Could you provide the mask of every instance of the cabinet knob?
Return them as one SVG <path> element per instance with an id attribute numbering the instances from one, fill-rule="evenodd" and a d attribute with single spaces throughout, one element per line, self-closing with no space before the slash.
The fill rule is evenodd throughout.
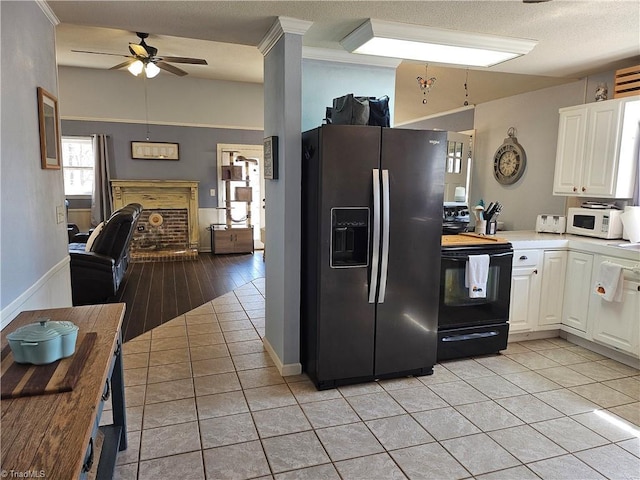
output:
<path id="1" fill-rule="evenodd" d="M 586 187 L 582 187 L 581 190 L 583 192 L 587 191 L 586 190 Z"/>
<path id="2" fill-rule="evenodd" d="M 537 275 L 538 274 L 538 270 L 536 269 L 532 272 Z"/>
<path id="3" fill-rule="evenodd" d="M 575 187 L 573 187 L 573 192 L 577 192 L 577 188 Z"/>
<path id="4" fill-rule="evenodd" d="M 528 259 L 528 257 L 524 255 L 523 255 L 519 257 L 520 258 L 518 259 L 523 261 Z"/>

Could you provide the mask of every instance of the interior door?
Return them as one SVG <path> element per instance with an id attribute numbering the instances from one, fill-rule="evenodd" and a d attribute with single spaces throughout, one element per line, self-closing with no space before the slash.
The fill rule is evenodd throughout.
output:
<path id="1" fill-rule="evenodd" d="M 243 182 L 233 182 L 231 192 L 231 198 L 234 199 L 234 187 L 243 186 L 245 178 L 248 173 L 252 190 L 252 200 L 250 204 L 239 203 L 233 202 L 232 218 L 240 219 L 246 216 L 247 208 L 251 208 L 251 222 L 253 229 L 254 249 L 260 249 L 265 248 L 261 238 L 261 229 L 265 229 L 265 197 L 263 156 L 263 145 L 234 144 L 217 144 L 217 164 L 218 186 L 217 195 L 219 208 L 224 206 L 225 187 L 221 173 L 221 166 L 229 164 L 230 153 L 235 165 L 243 165 Z M 215 220 L 207 223 L 216 223 L 225 224 L 225 213 L 224 209 L 218 209 Z M 248 172 L 245 163 L 234 161 L 240 156 L 257 161 L 257 163 L 250 162 Z"/>

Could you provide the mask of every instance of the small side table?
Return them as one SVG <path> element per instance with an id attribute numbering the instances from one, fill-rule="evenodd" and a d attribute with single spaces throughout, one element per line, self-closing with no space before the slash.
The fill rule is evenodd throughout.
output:
<path id="1" fill-rule="evenodd" d="M 42 395 L 3 400 L 0 405 L 2 428 L 0 435 L 1 468 L 11 476 L 11 471 L 21 474 L 28 471 L 35 478 L 66 479 L 84 479 L 94 462 L 98 462 L 97 479 L 112 479 L 117 452 L 127 449 L 127 438 L 123 373 L 121 328 L 126 304 L 120 303 L 22 312 L 2 331 L 0 346 L 4 354 L 8 348 L 6 335 L 21 326 L 36 322 L 38 318 L 45 317 L 54 320 L 68 320 L 79 326 L 77 347 L 88 332 L 95 332 L 97 337 L 77 383 L 71 392 Z M 113 425 L 99 427 L 103 405 L 110 394 L 112 397 Z M 99 460 L 94 449 L 95 439 L 100 427 L 105 436 Z"/>

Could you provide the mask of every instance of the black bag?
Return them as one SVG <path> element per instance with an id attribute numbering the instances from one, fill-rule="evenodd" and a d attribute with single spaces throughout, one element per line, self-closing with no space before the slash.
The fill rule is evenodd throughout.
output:
<path id="1" fill-rule="evenodd" d="M 386 95 L 378 98 L 372 97 L 354 96 L 352 93 L 341 97 L 334 98 L 332 107 L 326 107 L 325 120 L 326 124 L 343 125 L 365 125 L 386 127 L 390 127 L 389 97 Z"/>
<path id="2" fill-rule="evenodd" d="M 333 107 L 331 113 L 331 123 L 335 125 L 368 125 L 370 110 L 368 97 L 355 97 L 352 93 L 333 99 Z"/>
<path id="3" fill-rule="evenodd" d="M 390 127 L 389 97 L 385 95 L 385 96 L 376 99 L 375 97 L 369 97 L 369 107 L 370 111 L 368 125 L 386 127 Z"/>

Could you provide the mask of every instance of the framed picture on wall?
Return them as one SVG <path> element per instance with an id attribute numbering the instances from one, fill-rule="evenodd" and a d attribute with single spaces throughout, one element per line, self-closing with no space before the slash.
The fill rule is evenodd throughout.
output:
<path id="1" fill-rule="evenodd" d="M 264 139 L 264 178 L 273 180 L 278 179 L 278 136 L 272 136 Z"/>
<path id="2" fill-rule="evenodd" d="M 155 160 L 179 160 L 179 143 L 159 142 L 143 142 L 131 141 L 131 151 L 132 159 Z"/>
<path id="3" fill-rule="evenodd" d="M 61 142 L 59 128 L 59 115 L 57 98 L 41 87 L 37 87 L 38 106 L 39 128 L 41 159 L 41 167 L 44 169 L 61 169 Z"/>

